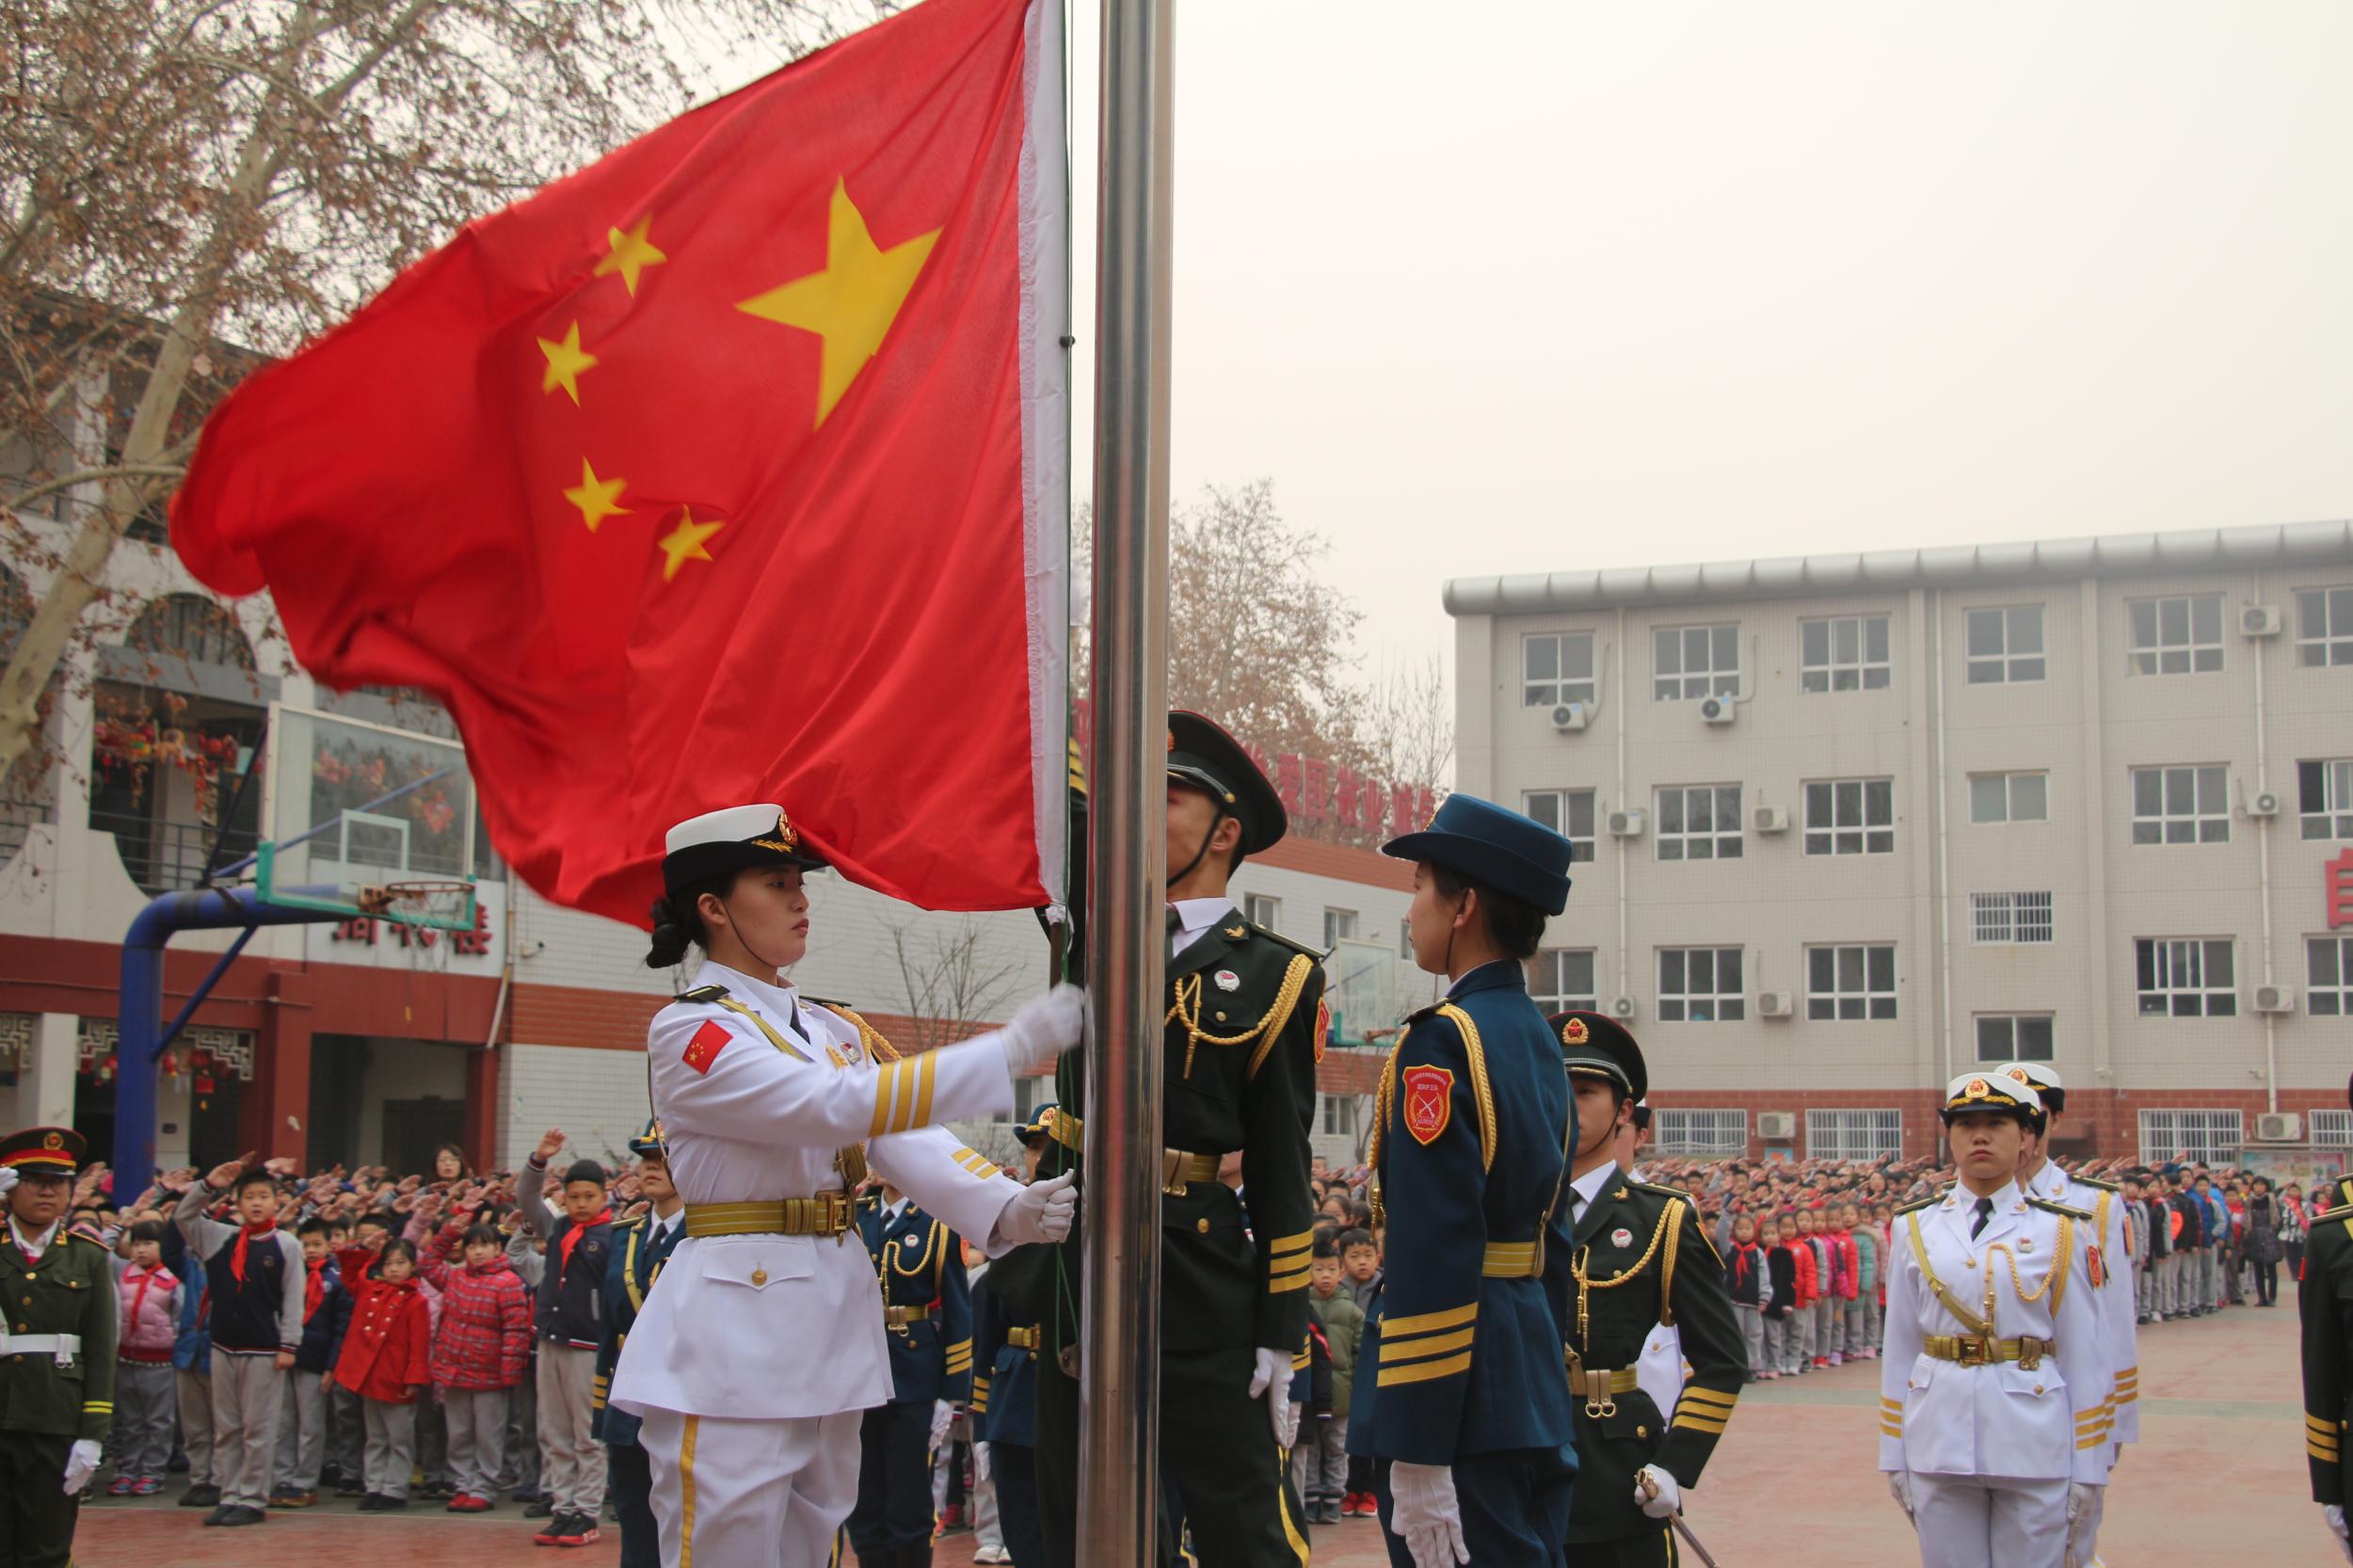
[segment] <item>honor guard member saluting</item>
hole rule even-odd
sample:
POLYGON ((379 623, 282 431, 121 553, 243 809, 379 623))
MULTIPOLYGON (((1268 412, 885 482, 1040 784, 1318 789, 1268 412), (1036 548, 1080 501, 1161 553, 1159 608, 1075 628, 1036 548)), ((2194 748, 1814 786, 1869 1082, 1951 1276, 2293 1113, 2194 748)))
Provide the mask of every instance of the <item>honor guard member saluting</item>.
POLYGON ((1953 1080, 1942 1113, 1960 1182, 1944 1193, 1908 1206, 1895 1214, 1886 1311, 1880 1467, 1916 1528, 1924 1568, 2078 1568, 2089 1560, 2071 1550, 2071 1523, 2082 1513, 2088 1492, 2105 1483, 2109 1446, 2098 1315, 2084 1259, 2091 1213, 2021 1192, 2015 1176, 2027 1128, 2042 1114, 2035 1088, 1990 1070, 1953 1080))
POLYGON ((755 805, 703 814, 670 830, 648 966, 671 967, 695 944, 706 952, 692 988, 653 1017, 648 1041, 653 1108, 664 1128, 671 1178, 686 1206, 685 1233, 620 1354, 609 1403, 641 1418, 664 1564, 811 1568, 826 1563, 856 1494, 860 1413, 891 1398, 888 1333, 871 1259, 849 1240, 852 1190, 872 1167, 990 1252, 1067 1234, 1073 1203, 1066 1181, 1018 1187, 937 1124, 1011 1112, 1014 1079, 1050 1061, 1080 1037, 1084 1001, 1068 987, 1024 1005, 1005 1029, 904 1059, 851 1011, 809 1004, 777 972, 804 955, 810 922, 802 874, 822 864, 776 805, 755 805))
MULTIPOLYGON (((1305 1564, 1308 1544, 1281 1456, 1294 1434, 1289 1394, 1293 1357, 1305 1345, 1313 1213, 1308 1140, 1324 1022, 1321 969, 1316 952, 1242 920, 1225 891, 1235 866, 1281 839, 1288 822, 1277 793, 1237 742, 1207 717, 1179 711, 1169 715, 1167 775, 1168 934, 1164 1058, 1160 1462, 1169 1493, 1193 1506, 1186 1521, 1202 1562, 1225 1568, 1305 1564), (1217 1177, 1222 1156, 1240 1150, 1248 1207, 1217 1177)), ((1051 1331, 1038 1377, 1037 1474, 1049 1565, 1072 1568, 1077 1509, 1079 1247, 1075 1239, 1038 1273, 1044 1288, 1030 1304, 1051 1331)), ((1073 1170, 1082 1165, 1083 1059, 1071 1055, 1062 1063, 1045 1169, 1073 1170)), ((1169 1508, 1162 1508, 1163 1557, 1175 1555, 1169 1508)))
POLYGON ((607 1447, 609 1489, 621 1532, 620 1568, 659 1568, 659 1530, 650 1503, 651 1479, 647 1455, 638 1439, 639 1419, 609 1405, 610 1384, 622 1349, 647 1297, 683 1234, 684 1206, 669 1177, 659 1120, 652 1120, 627 1146, 637 1160, 641 1192, 650 1205, 649 1213, 615 1228, 607 1256, 591 1403, 593 1434, 607 1447))
POLYGON ((1562 912, 1569 888, 1569 841, 1525 817, 1460 792, 1443 802, 1428 829, 1389 841, 1383 853, 1416 862, 1407 928, 1417 966, 1452 981, 1446 1000, 1412 1015, 1382 1073, 1369 1153, 1375 1224, 1386 1224, 1386 1283, 1371 1301, 1356 1364, 1347 1448, 1374 1460, 1375 1495, 1392 1565, 1443 1568, 1457 1564, 1561 1565, 1577 1463, 1556 1313, 1544 1283, 1548 1219, 1562 1189, 1577 1123, 1557 1047, 1526 989, 1522 965, 1536 952, 1547 916, 1562 912))
MULTIPOLYGON (((861 1428, 861 1460, 856 1502, 846 1526, 849 1542, 863 1568, 927 1568, 931 1562, 934 1521, 931 1458, 949 1430, 955 1404, 968 1400, 972 1368, 972 1315, 960 1237, 887 1183, 858 1201, 857 1227, 879 1278, 893 1385, 889 1401, 865 1412, 861 1428)), ((974 1175, 998 1175, 998 1168, 984 1162, 974 1175)))
MULTIPOLYGON (((2124 1231, 2126 1205, 2115 1184, 2070 1174, 2050 1159, 2047 1153, 2064 1113, 2065 1091, 2057 1071, 2045 1063, 2012 1062, 1998 1070, 2034 1088, 2042 1106, 2040 1123, 2027 1130, 2017 1177, 2024 1192, 2092 1213, 2093 1221, 2077 1243, 2083 1251, 2086 1280, 2093 1294, 2100 1329, 2101 1379, 2109 1424, 2109 1467, 2113 1471, 2123 1445, 2138 1441, 2137 1320, 2131 1253, 2124 1231)), ((2089 1493, 2073 1527, 2074 1550, 2084 1565, 2094 1563, 2106 1491, 2105 1487, 2089 1493)))
MULTIPOLYGON (((2306 1443, 2314 1501, 2322 1505, 2326 1524, 2349 1560, 2353 1562, 2353 1537, 2348 1537, 2347 1506, 2353 1503, 2353 1474, 2345 1464, 2348 1434, 2353 1434, 2353 1178, 2342 1178, 2329 1193, 2331 1207, 2311 1222, 2299 1303, 2306 1443)), ((2348 1103, 2353 1103, 2353 1084, 2348 1084, 2348 1103)))
POLYGON ((24 1568, 63 1568, 70 1563, 80 1494, 102 1459, 102 1445, 112 1424, 116 1356, 116 1294, 106 1248, 65 1229, 64 1218, 86 1145, 82 1135, 69 1128, 35 1127, 0 1140, 0 1199, 7 1208, 6 1234, 0 1240, 0 1561, 24 1568))
POLYGON ((1648 1090, 1646 1064, 1634 1037, 1611 1017, 1575 1010, 1546 1020, 1577 1099, 1579 1138, 1558 1214, 1570 1239, 1550 1259, 1551 1277, 1563 1305, 1563 1355, 1576 1418, 1580 1475, 1566 1537, 1571 1562, 1601 1568, 1674 1564, 1678 1560, 1673 1522, 1727 1426, 1745 1381, 1746 1354, 1717 1255, 1689 1195, 1635 1180, 1619 1162, 1620 1135, 1648 1090), (1678 1358, 1665 1406, 1641 1384, 1639 1362, 1662 1328, 1675 1336, 1678 1358))
MULTIPOLYGON (((1045 1551, 1035 1475, 1035 1393, 1042 1330, 1027 1306, 1031 1287, 1017 1267, 1042 1256, 1050 1270, 1052 1254, 1047 1249, 1017 1249, 987 1269, 974 1291, 974 1368, 969 1404, 973 1426, 976 1478, 993 1479, 1004 1546, 1015 1568, 1044 1568, 1045 1551)), ((1025 1180, 1034 1180, 1048 1139, 1047 1125, 1055 1109, 1051 1103, 1040 1106, 1018 1132, 1024 1147, 1025 1180)))

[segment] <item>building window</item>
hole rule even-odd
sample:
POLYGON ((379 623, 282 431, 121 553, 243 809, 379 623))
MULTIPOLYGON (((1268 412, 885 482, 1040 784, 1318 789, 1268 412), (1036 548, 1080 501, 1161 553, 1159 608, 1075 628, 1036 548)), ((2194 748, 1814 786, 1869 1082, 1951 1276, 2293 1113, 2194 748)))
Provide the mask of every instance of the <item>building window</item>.
POLYGON ((2237 1013, 2233 946, 2231 939, 2137 939, 2137 975, 2139 1016, 2232 1016, 2237 1013))
POLYGON ((1979 945, 2048 944, 2054 940, 2053 894, 2047 891, 2019 892, 1983 892, 1971 894, 1973 941, 1979 945))
POLYGON ((1822 693, 1884 689, 1890 684, 1889 649, 1889 616, 1881 616, 1804 620, 1801 622, 1801 692, 1822 693))
POLYGON ((1660 861, 1721 859, 1742 856, 1740 785, 1661 788, 1657 793, 1657 827, 1656 856, 1660 861))
POLYGON ((1532 820, 1570 840, 1573 862, 1589 862, 1593 859, 1595 830, 1595 791, 1588 790, 1527 791, 1523 795, 1523 812, 1532 820))
POLYGON ((1569 702, 1593 703, 1596 699, 1593 633, 1587 632, 1528 635, 1523 640, 1523 707, 1547 707, 1569 702))
POLYGON ((2242 1113, 2234 1110, 2143 1110, 2138 1112, 2141 1162, 2148 1164, 2203 1162, 2217 1164, 2235 1162, 2243 1139, 2242 1113))
POLYGON ((1809 856, 1887 854, 1893 853, 1892 779, 1813 781, 1805 785, 1804 853, 1809 856))
POLYGON ((2316 1147, 2353 1147, 2353 1110, 2340 1109, 2321 1109, 2312 1112, 2310 1121, 2312 1141, 2316 1147))
POLYGON ((1900 1110, 1829 1110, 1814 1109, 1807 1112, 1807 1154, 1809 1159, 1866 1161, 1901 1157, 1902 1149, 1902 1125, 1900 1110))
POLYGON ((1595 952, 1592 950, 1545 950, 1536 954, 1529 988, 1531 999, 1546 1016, 1571 1009, 1593 1011, 1597 1006, 1595 952))
POLYGON ((1653 1111, 1654 1153, 1660 1157, 1708 1159, 1743 1158, 1748 1146, 1748 1117, 1745 1110, 1662 1108, 1653 1111))
POLYGON ((2230 824, 2226 765, 2133 769, 2131 773, 2133 813, 2132 841, 2137 845, 2175 845, 2229 841, 2230 824))
POLYGON ((1339 941, 1355 939, 1358 915, 1356 911, 1327 907, 1323 910, 1323 947, 1327 952, 1334 949, 1339 941))
POLYGON ((2303 840, 2353 839, 2353 759, 2297 762, 2301 835, 2303 840))
POLYGON ((1895 946, 1891 944, 1860 944, 1807 948, 1809 1020, 1881 1020, 1897 1018, 1895 946))
POLYGON ((1356 1096, 1324 1094, 1319 1096, 1321 1105, 1321 1131, 1326 1136, 1353 1137, 1356 1126, 1356 1096))
POLYGON ((1988 1015, 1976 1017, 1977 1062, 1981 1064, 1999 1064, 2014 1061, 2048 1063, 2054 1060, 2053 1016, 2045 1015, 1988 1015))
POLYGON ((1251 923, 1270 931, 1276 930, 1280 913, 1280 901, 1273 897, 1256 893, 1245 895, 1243 911, 1246 920, 1251 923))
POLYGON ((2221 595, 2207 594, 2133 601, 2128 605, 2131 641, 2131 670, 2139 675, 2169 675, 2218 672, 2223 668, 2221 595))
POLYGON ((1654 698, 1660 701, 1739 695, 1738 626, 1729 625, 1654 629, 1654 698))
POLYGON ((2353 936, 2313 936, 2307 939, 2308 1012, 2313 1016, 2353 1017, 2353 936))
POLYGON ((1658 954, 1658 1014, 1661 1021, 1710 1022, 1739 1021, 1745 1017, 1741 948, 1662 948, 1658 954))
POLYGON ((2040 681, 2045 679, 2045 662, 2042 605, 1970 609, 1966 616, 1967 682, 1972 684, 2040 681))
POLYGON ((2353 586, 2298 590, 2296 594, 2297 616, 2297 656, 2300 666, 2353 665, 2353 586))
POLYGON ((2048 775, 2041 773, 1972 775, 1969 779, 1971 823, 1980 824, 2048 820, 2048 775))

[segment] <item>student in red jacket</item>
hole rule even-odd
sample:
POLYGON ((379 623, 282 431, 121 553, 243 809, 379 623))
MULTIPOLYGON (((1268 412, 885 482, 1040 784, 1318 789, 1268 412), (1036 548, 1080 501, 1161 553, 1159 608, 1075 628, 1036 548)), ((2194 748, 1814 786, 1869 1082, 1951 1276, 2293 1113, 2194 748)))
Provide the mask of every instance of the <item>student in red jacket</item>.
POLYGON ((430 1356, 432 1380, 442 1405, 449 1435, 449 1461, 457 1490, 447 1505, 448 1512, 473 1512, 491 1509, 504 1455, 504 1444, 511 1392, 520 1382, 533 1344, 533 1308, 529 1288, 506 1260, 504 1239, 494 1227, 459 1217, 426 1240, 423 1256, 424 1275, 442 1294, 430 1356), (444 1260, 452 1250, 462 1250, 463 1264, 454 1267, 444 1260))
POLYGON ((367 1490, 360 1504, 361 1511, 405 1511, 414 1449, 414 1401, 418 1392, 430 1386, 431 1321, 427 1303, 420 1288, 415 1248, 404 1239, 387 1241, 380 1255, 357 1247, 337 1255, 346 1288, 354 1296, 354 1308, 335 1373, 337 1383, 361 1397, 365 1435, 364 1469, 367 1490))

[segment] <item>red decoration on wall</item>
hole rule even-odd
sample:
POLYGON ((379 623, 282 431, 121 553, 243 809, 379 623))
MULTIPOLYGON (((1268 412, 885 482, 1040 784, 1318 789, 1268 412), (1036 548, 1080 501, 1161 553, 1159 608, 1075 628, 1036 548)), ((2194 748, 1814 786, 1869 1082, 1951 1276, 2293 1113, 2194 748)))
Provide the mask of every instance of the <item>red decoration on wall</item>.
POLYGON ((2353 924, 2353 849, 2346 849, 2336 860, 2326 863, 2327 914, 2329 929, 2335 929, 2353 924))

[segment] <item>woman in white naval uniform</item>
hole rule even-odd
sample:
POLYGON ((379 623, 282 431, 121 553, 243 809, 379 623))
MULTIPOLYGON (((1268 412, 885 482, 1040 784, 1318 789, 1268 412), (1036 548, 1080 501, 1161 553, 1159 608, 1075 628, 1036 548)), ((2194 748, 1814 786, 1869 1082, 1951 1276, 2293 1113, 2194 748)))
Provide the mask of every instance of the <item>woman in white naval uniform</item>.
POLYGON ((901 1060, 853 1015, 806 1001, 777 973, 805 953, 809 921, 802 873, 822 864, 774 804, 713 811, 679 824, 668 836, 649 966, 677 964, 691 941, 708 954, 689 990, 652 1019, 648 1041, 653 1111, 664 1128, 671 1178, 685 1202, 685 1235, 628 1336, 608 1401, 641 1416, 664 1568, 822 1568, 856 1499, 861 1412, 891 1396, 884 1314, 869 1256, 854 1240, 848 1190, 870 1168, 993 1255, 1017 1243, 1059 1240, 1068 1230, 1074 1203, 1068 1179, 1022 1187, 936 1125, 956 1118, 1010 1115, 1015 1078, 1048 1063, 1080 1038, 1082 997, 1065 986, 1024 1006, 1004 1030, 901 1060))
POLYGON ((2107 1476, 2106 1395, 2095 1302, 2084 1273, 2089 1214, 2021 1192, 2014 1176, 2026 1124, 2041 1114, 2035 1089, 1989 1070, 1954 1080, 1942 1112, 1960 1184, 1897 1212, 1891 1256, 1882 1381, 1881 1466, 1917 1530, 1924 1568, 2081 1568, 2071 1548, 2071 1526, 2107 1476))

